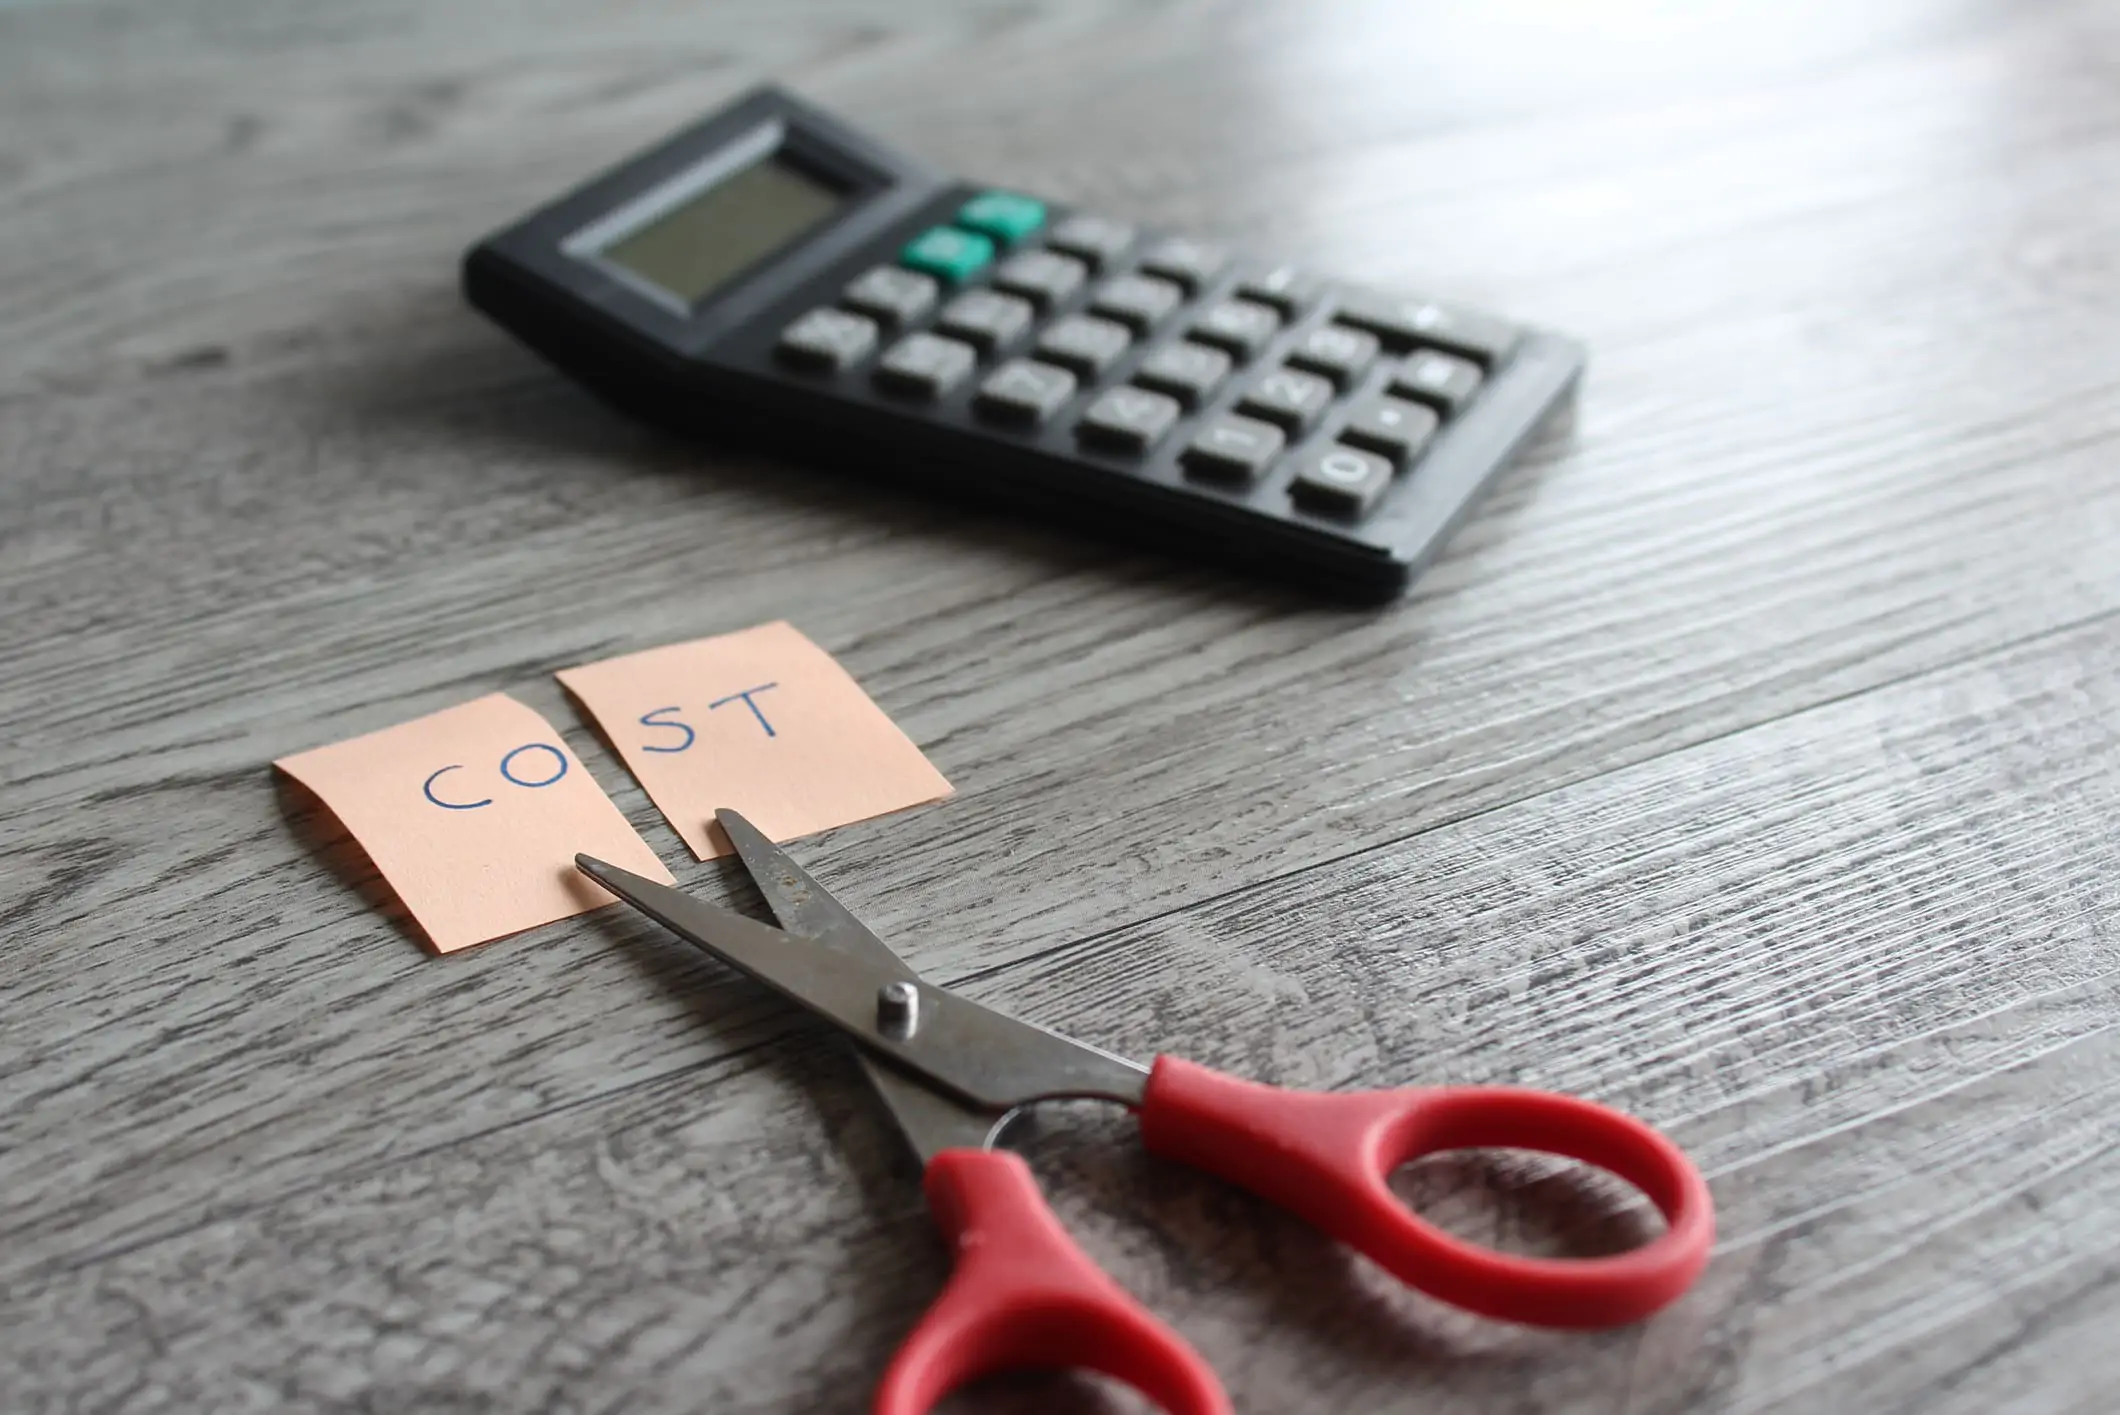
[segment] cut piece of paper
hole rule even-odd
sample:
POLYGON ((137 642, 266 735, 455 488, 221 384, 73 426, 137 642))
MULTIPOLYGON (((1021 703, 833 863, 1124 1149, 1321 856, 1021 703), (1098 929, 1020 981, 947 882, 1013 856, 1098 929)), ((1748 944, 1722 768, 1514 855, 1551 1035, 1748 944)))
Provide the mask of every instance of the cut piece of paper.
POLYGON ((362 846, 439 952, 446 953, 616 902, 613 896, 578 873, 572 859, 586 852, 663 883, 675 882, 667 869, 541 715, 503 694, 495 694, 411 722, 282 759, 274 764, 318 796, 362 846))
POLYGON ((730 846, 711 820, 716 809, 733 806, 773 840, 782 841, 949 796, 952 786, 835 660, 785 621, 737 632, 653 649, 560 671, 557 677, 594 718, 657 806, 700 860, 729 853, 730 846))

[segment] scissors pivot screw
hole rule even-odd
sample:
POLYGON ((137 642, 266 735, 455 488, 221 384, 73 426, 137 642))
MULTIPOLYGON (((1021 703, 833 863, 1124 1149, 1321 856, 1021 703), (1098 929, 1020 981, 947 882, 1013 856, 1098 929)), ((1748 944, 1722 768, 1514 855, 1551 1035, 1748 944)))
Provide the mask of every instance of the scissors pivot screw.
POLYGON ((919 995, 913 984, 902 979, 882 984, 877 993, 877 1021, 879 1030, 887 1036, 902 1040, 911 1036, 917 1028, 919 1019, 919 995))

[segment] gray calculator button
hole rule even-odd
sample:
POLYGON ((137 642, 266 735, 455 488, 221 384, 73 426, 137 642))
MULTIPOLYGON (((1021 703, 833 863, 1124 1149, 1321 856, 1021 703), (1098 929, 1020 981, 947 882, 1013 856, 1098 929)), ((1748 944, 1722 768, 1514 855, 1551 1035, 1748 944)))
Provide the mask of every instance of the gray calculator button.
POLYGON ((1180 459, 1191 474, 1199 478, 1248 485, 1259 478, 1285 446, 1285 434, 1276 426, 1249 418, 1228 415, 1201 429, 1188 446, 1180 459))
POLYGON ((1034 425, 1045 422, 1074 395, 1076 379, 1068 370, 1019 357, 1003 365, 982 381, 975 402, 982 413, 995 420, 1034 425))
POLYGON ((1196 292, 1213 278, 1227 263, 1227 256, 1220 248, 1188 238, 1172 237, 1156 242, 1141 256, 1140 265, 1144 271, 1174 280, 1190 291, 1196 292))
POLYGON ((1077 427, 1081 438, 1094 444, 1133 452, 1145 451, 1167 434, 1182 412, 1175 398, 1141 388, 1122 386, 1106 390, 1093 401, 1077 427))
POLYGON ((1269 306, 1245 300, 1233 299, 1218 302, 1203 311, 1192 326, 1190 337, 1199 342, 1216 345, 1243 359, 1254 357, 1281 325, 1279 315, 1269 306))
POLYGON ((1239 411, 1279 425, 1292 434, 1299 433, 1309 427, 1334 397, 1333 385, 1318 375, 1282 367, 1264 375, 1245 392, 1238 405, 1239 411))
POLYGON ((1011 343, 1028 328, 1033 316, 1032 308, 1026 300, 990 289, 980 288, 964 292, 944 306, 935 323, 937 330, 966 340, 986 353, 1011 343))
POLYGON ((1392 482, 1393 468, 1381 456, 1334 443, 1303 457, 1289 489, 1294 500, 1306 509, 1351 517, 1367 513, 1392 482))
POLYGON ((1081 258, 1094 268, 1102 269, 1117 260, 1133 242, 1137 229, 1128 223, 1092 215, 1074 215, 1063 220, 1047 234, 1047 246, 1081 258))
POLYGON ((776 346, 779 357, 789 363, 816 370, 840 371, 854 365, 874 349, 878 339, 878 326, 870 319, 836 309, 822 308, 810 311, 785 328, 776 346))
POLYGON ((1338 435, 1346 442, 1377 453, 1397 468, 1402 468, 1418 456, 1437 430, 1439 423, 1437 414, 1426 406, 1385 396, 1363 399, 1353 407, 1349 421, 1338 435))
POLYGON ((1421 350, 1414 354, 1393 374, 1390 385, 1393 392, 1428 404, 1447 416, 1456 413, 1478 389, 1483 377, 1480 368, 1470 361, 1431 350, 1421 350))
POLYGON ((1144 357, 1133 375, 1135 383, 1172 395, 1188 408, 1197 407, 1213 394, 1232 370, 1232 359, 1221 350, 1189 342, 1173 342, 1156 347, 1144 357))
POLYGON ((933 307, 938 295, 938 284, 931 277, 894 265, 880 265, 870 270, 847 286, 841 297, 845 306, 877 319, 887 327, 901 327, 922 317, 933 307))
POLYGON ((1031 250, 1014 255, 997 266, 990 279, 994 286, 1026 297, 1041 308, 1049 308, 1073 295, 1086 279, 1087 268, 1081 261, 1047 250, 1031 250))
POLYGON ((1293 317, 1313 301, 1322 288, 1322 281, 1294 266, 1281 265, 1249 275, 1239 282, 1236 292, 1242 297, 1273 306, 1286 317, 1293 317))
POLYGON ((1068 368, 1083 377, 1096 377, 1103 374, 1133 340, 1127 327, 1112 321, 1084 314, 1070 314, 1049 325, 1037 341, 1036 350, 1041 358, 1068 368))
POLYGON ((1323 374, 1331 379, 1342 389, 1346 389, 1367 371, 1377 356, 1380 342, 1373 333, 1336 324, 1328 324, 1313 329, 1303 336, 1286 356, 1290 364, 1323 374))
POLYGON ((1151 328, 1170 314, 1183 301, 1183 290, 1169 281, 1139 274, 1127 274, 1107 281, 1094 293, 1089 307, 1097 313, 1117 320, 1140 332, 1151 328))
POLYGON ((1393 349, 1435 348, 1463 355, 1491 367, 1505 359, 1518 340, 1517 328, 1492 317, 1423 300, 1362 296, 1349 299, 1336 316, 1343 322, 1374 331, 1393 349))
POLYGON ((896 393, 926 400, 938 399, 966 379, 977 363, 977 352, 967 344, 923 331, 905 337, 886 351, 876 366, 874 377, 879 386, 896 393))

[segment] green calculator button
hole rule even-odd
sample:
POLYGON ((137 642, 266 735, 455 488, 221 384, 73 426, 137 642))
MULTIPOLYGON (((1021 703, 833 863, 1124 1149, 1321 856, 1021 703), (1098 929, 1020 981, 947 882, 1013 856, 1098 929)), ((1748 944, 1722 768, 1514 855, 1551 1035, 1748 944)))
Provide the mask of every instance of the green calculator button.
POLYGON ((990 262, 995 254, 994 243, 985 236, 970 231, 938 226, 924 231, 905 246, 900 254, 900 263, 908 268, 928 274, 951 284, 959 284, 990 262))
POLYGON ((971 198, 958 211, 956 220, 959 225, 988 235, 1004 246, 1013 245, 1045 224, 1046 208, 1042 202, 1021 195, 998 191, 988 191, 971 198))

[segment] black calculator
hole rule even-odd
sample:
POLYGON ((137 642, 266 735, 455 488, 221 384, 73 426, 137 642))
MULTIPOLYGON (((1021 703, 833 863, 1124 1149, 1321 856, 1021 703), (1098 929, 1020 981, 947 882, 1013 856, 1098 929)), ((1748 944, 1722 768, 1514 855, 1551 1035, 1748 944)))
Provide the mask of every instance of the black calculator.
POLYGON ((1571 397, 1585 358, 1574 340, 1451 303, 1330 280, 1302 265, 1249 259, 1214 242, 935 173, 784 91, 763 87, 473 247, 462 267, 466 298, 560 368, 619 404, 672 425, 759 437, 863 474, 911 475, 953 490, 1374 601, 1401 592, 1497 473, 1571 397))

